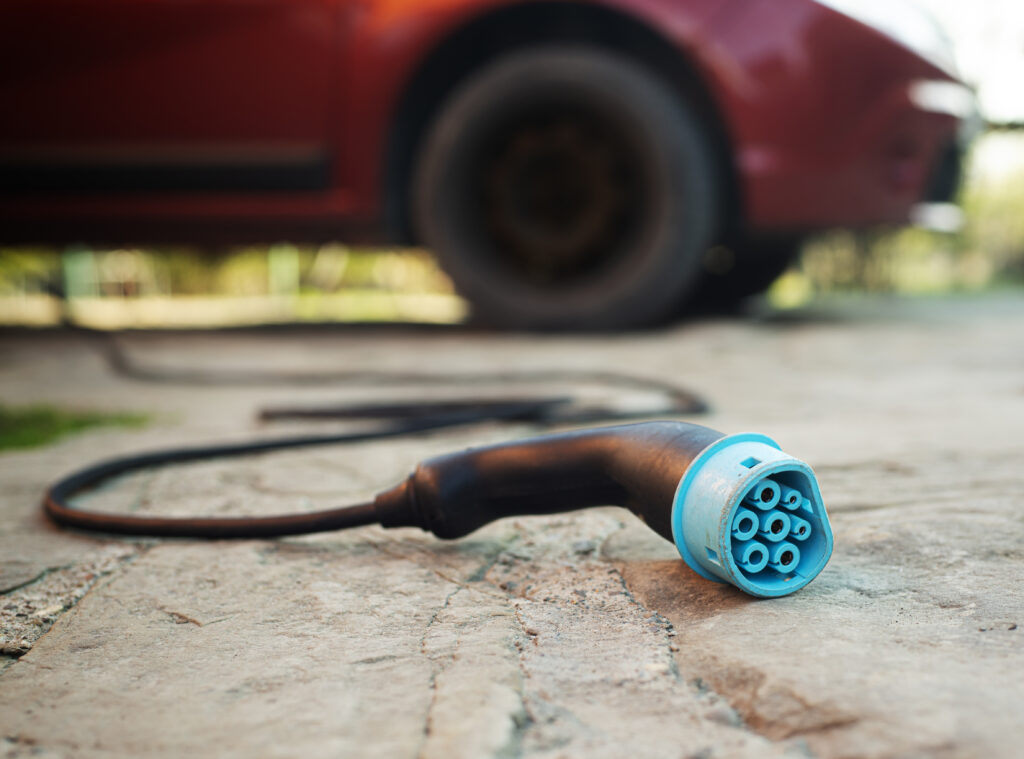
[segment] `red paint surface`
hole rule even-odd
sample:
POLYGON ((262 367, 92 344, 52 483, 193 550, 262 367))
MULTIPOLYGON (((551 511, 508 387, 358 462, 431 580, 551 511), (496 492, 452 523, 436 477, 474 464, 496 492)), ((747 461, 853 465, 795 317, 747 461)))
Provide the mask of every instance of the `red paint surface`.
MULTIPOLYGON (((238 151, 274 157, 298 150, 320 151, 333 158, 332 186, 323 192, 256 195, 180 195, 64 197, 0 196, 0 224, 35 220, 37 230, 59 220, 147 224, 224 221, 226 228, 252 220, 300 236, 304 224, 320 235, 368 229, 382 235, 383 180, 395 110, 412 77, 432 51, 464 23, 514 0, 1 0, 0 11, 0 154, 55 151, 74 154, 238 151)), ((700 72, 725 125, 736 165, 742 216, 755 230, 798 229, 906 220, 936 154, 958 129, 954 118, 918 111, 905 96, 913 79, 948 79, 945 74, 892 41, 808 0, 603 0, 599 3, 640 21, 671 42, 700 72)))

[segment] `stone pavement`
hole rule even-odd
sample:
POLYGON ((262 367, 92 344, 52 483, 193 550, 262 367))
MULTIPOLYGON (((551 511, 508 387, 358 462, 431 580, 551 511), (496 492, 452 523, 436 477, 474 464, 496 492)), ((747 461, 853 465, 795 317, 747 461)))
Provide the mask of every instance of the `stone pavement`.
MULTIPOLYGON (((40 517, 39 496, 51 479, 98 458, 150 448, 309 430, 314 424, 260 425, 252 412, 267 404, 338 402, 413 395, 412 389, 309 387, 192 387, 139 382, 115 376, 79 335, 11 333, 0 338, 0 400, 151 412, 155 421, 143 430, 103 429, 76 435, 46 449, 0 454, 0 756, 13 757, 782 757, 1020 757, 1024 746, 1024 298, 1000 297, 917 301, 870 299, 825 303, 807 312, 748 320, 711 320, 644 335, 565 337, 384 330, 312 330, 124 336, 124 347, 147 366, 314 370, 353 368, 437 371, 558 368, 619 370, 678 382, 706 394, 714 412, 694 420, 726 432, 763 431, 815 467, 835 527, 836 554, 820 578, 792 597, 762 602, 694 576, 671 547, 626 512, 615 508, 498 522, 460 541, 444 543, 417 531, 371 528, 276 541, 217 542, 122 540, 61 532, 40 517)), ((188 465, 123 478, 84 498, 89 506, 154 513, 264 513, 319 508, 363 499, 404 476, 417 460, 444 451, 536 432, 523 425, 450 430, 419 438, 188 465)))

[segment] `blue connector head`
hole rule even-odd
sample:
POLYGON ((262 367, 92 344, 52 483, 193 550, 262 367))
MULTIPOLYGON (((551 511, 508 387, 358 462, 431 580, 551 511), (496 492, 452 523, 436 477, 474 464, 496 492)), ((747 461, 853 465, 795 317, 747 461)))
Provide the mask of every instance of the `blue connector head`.
POLYGON ((768 598, 790 594, 807 584, 825 567, 833 550, 833 537, 815 475, 807 464, 784 453, 772 439, 760 434, 745 433, 723 437, 702 451, 688 468, 677 488, 672 508, 671 523, 674 541, 685 562, 706 579, 731 583, 751 595, 768 598))

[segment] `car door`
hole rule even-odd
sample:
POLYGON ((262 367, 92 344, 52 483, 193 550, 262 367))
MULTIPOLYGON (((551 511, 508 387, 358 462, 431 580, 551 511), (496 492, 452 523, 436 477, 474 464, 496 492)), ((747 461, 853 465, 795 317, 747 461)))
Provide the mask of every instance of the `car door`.
POLYGON ((337 125, 332 124, 338 72, 339 0, 0 0, 0 189, 60 191, 268 191, 325 187, 330 163, 329 137, 337 137, 337 125))

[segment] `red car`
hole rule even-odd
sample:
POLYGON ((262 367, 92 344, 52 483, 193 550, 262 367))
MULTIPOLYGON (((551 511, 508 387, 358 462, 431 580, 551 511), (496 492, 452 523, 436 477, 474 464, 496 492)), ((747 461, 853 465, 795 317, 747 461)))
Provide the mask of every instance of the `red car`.
POLYGON ((918 16, 907 33, 865 13, 879 4, 817 0, 592 0, 581 2, 498 0, 0 0, 0 242, 228 242, 281 240, 411 243, 430 246, 480 317, 515 326, 595 328, 643 325, 663 319, 694 299, 733 298, 766 286, 789 260, 800 237, 817 228, 906 222, 916 203, 952 195, 971 93, 957 80, 941 35, 918 16))

